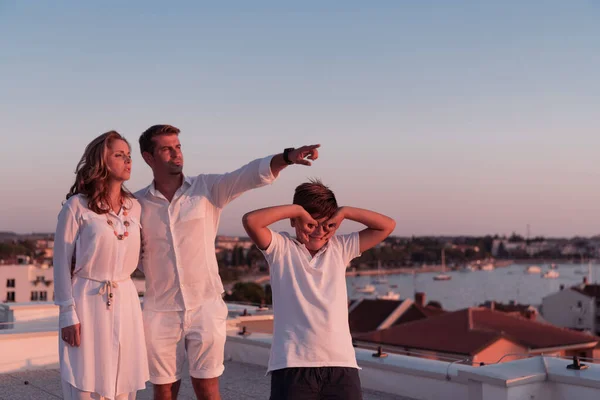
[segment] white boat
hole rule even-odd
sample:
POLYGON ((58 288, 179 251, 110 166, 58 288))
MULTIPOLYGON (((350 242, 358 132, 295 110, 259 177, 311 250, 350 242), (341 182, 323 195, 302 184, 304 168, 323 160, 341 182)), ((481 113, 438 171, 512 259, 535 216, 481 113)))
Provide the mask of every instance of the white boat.
POLYGON ((482 271, 490 271, 494 270, 494 265, 492 263, 489 263, 482 265, 481 268, 482 271))
POLYGON ((554 270, 550 270, 548 271, 541 276, 544 278, 551 279, 555 279, 559 277, 560 275, 558 271, 554 270))
POLYGON ((366 284, 365 286, 360 286, 355 289, 356 292, 369 294, 374 293, 376 289, 375 286, 374 286, 370 284, 366 284))
POLYGON ((379 259, 378 264, 378 273, 377 277, 373 278, 372 281, 373 284, 387 284, 388 282, 388 280, 384 274, 382 274, 381 269, 381 262, 379 259))
POLYGON ((384 295, 379 295, 376 297, 377 299, 386 300, 399 300, 401 295, 391 290, 390 290, 383 294, 384 295))
POLYGON ((525 272, 528 274, 540 274, 542 270, 541 271, 541 267, 533 265, 526 268, 525 272))
POLYGON ((446 268, 445 263, 445 249, 442 249, 442 270, 441 274, 436 275, 432 278, 437 281, 447 281, 452 279, 451 275, 446 274, 445 272, 446 268))

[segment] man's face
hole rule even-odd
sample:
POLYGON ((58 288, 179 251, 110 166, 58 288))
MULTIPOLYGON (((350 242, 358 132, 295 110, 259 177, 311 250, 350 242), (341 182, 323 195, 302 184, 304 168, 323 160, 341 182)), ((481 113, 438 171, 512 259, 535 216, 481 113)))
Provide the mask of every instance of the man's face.
POLYGON ((317 221, 318 225, 316 226, 309 226, 310 231, 304 231, 300 223, 299 223, 294 219, 292 219, 292 227, 294 227, 296 231, 296 238, 310 251, 316 252, 322 248, 328 241, 330 237, 334 234, 338 227, 333 226, 328 228, 325 225, 331 216, 327 217, 323 217, 318 219, 313 215, 313 218, 317 221))
POLYGON ((157 136, 152 139, 155 143, 154 154, 150 156, 148 152, 148 157, 144 157, 152 169, 155 174, 168 175, 178 175, 182 173, 183 165, 183 155, 181 149, 181 145, 177 134, 170 135, 163 135, 157 136))

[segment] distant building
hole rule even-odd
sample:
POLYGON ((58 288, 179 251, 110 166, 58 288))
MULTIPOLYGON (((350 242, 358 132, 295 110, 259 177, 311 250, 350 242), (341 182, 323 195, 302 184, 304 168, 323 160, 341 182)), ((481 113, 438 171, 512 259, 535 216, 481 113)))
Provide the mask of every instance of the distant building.
POLYGON ((500 250, 502 249, 509 254, 517 252, 527 251, 527 245, 525 241, 519 242, 511 242, 506 239, 494 239, 492 243, 492 256, 497 258, 500 254, 500 250))
POLYGON ((247 251, 251 248, 253 244, 251 240, 247 238, 243 238, 228 236, 217 236, 215 242, 215 247, 218 249, 223 249, 232 250, 236 247, 240 247, 247 251))
POLYGON ((542 309, 543 317, 549 322, 555 325, 568 328, 600 334, 600 285, 594 284, 587 284, 587 278, 584 278, 583 285, 565 288, 561 284, 561 290, 557 292, 547 296, 542 299, 542 309))
POLYGON ((425 358, 440 360, 460 360, 469 359, 474 365, 513 361, 515 358, 514 354, 540 354, 570 357, 576 355, 582 357, 593 357, 600 338, 586 333, 578 332, 484 308, 469 308, 447 313, 404 324, 396 325, 386 329, 353 336, 358 345, 383 345, 385 351, 398 354, 415 355, 425 358))
POLYGON ((550 251, 553 249, 553 245, 545 241, 535 241, 537 242, 532 242, 526 245, 526 251, 529 256, 534 256, 541 253, 545 252, 550 251))
POLYGON ((0 266, 0 303, 49 301, 53 301, 54 286, 53 279, 53 271, 52 267, 27 264, 18 265, 4 265, 0 266))
POLYGON ((573 244, 566 244, 561 250, 561 254, 564 256, 577 256, 581 254, 586 252, 585 249, 582 249, 573 244))

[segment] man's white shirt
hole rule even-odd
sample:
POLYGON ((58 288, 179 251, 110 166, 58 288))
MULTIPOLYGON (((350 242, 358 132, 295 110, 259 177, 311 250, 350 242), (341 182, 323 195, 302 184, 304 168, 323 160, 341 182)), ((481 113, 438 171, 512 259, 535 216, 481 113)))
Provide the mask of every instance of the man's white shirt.
POLYGON ((272 232, 272 240, 267 249, 263 252, 269 264, 272 290, 274 315, 274 329, 268 371, 296 367, 349 367, 358 368, 348 323, 348 303, 345 272, 347 266, 352 259, 360 255, 359 234, 354 233, 347 235, 333 236, 325 246, 313 257, 305 246, 285 233, 272 232))
POLYGON ((203 174, 193 177, 186 176, 182 185, 177 191, 170 203, 155 187, 153 183, 135 194, 142 207, 141 223, 143 236, 142 245, 143 251, 140 266, 146 277, 146 292, 144 298, 144 308, 156 311, 178 311, 194 309, 222 294, 224 290, 218 271, 218 266, 215 253, 215 241, 222 209, 230 202, 246 191, 272 183, 275 179, 271 171, 270 165, 273 155, 265 158, 255 160, 232 172, 224 174, 203 174))

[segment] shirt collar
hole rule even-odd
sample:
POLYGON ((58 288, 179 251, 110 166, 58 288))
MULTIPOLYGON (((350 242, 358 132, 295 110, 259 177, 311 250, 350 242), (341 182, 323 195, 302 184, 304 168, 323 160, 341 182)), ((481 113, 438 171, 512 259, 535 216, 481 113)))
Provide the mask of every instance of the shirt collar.
MULTIPOLYGON (((164 197, 160 192, 156 190, 154 179, 149 186, 148 185, 144 194, 147 195, 149 194, 155 197, 164 197)), ((192 185, 193 181, 191 177, 184 175, 184 179, 181 187, 180 188, 186 189, 190 187, 192 185)))
MULTIPOLYGON (((286 236, 293 242, 298 246, 304 248, 308 253, 308 250, 304 244, 300 242, 297 238, 293 237, 288 233, 286 232, 281 232, 283 233, 281 234, 286 236)), ((313 257, 315 257, 321 254, 326 251, 329 246, 331 238, 330 240, 328 240, 326 244, 320 249, 318 251, 313 257)))

